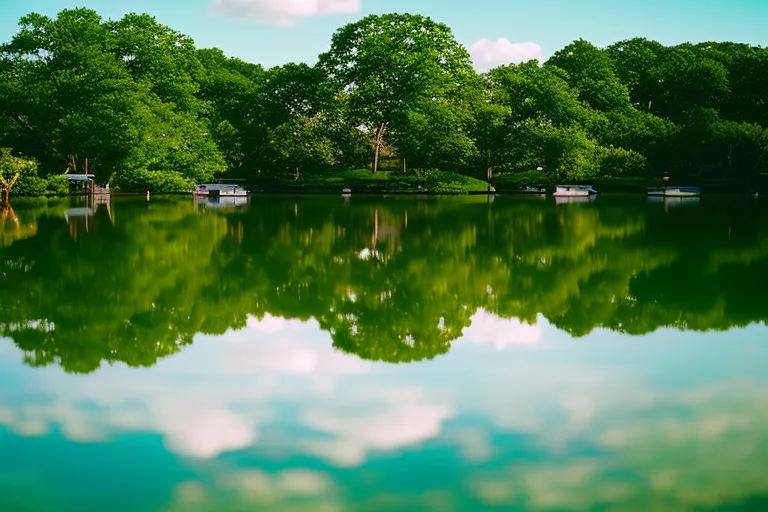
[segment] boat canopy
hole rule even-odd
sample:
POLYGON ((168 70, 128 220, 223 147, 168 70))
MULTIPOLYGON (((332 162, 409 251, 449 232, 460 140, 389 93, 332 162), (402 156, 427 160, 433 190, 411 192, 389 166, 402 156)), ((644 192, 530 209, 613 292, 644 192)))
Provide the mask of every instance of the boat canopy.
POLYGON ((91 181, 95 178, 95 174, 64 174, 65 177, 71 181, 91 181))
POLYGON ((233 190, 243 188, 239 185, 235 184, 199 184, 194 186, 196 190, 218 191, 225 190, 233 190))

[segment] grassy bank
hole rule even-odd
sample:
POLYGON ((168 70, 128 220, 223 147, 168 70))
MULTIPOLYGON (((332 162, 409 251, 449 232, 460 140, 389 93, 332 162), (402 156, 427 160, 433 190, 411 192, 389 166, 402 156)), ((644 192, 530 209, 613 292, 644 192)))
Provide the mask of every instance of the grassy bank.
POLYGON ((413 171, 406 174, 395 171, 380 171, 375 174, 366 169, 327 173, 300 174, 298 178, 294 177, 277 178, 264 178, 252 182, 253 189, 268 192, 340 193, 343 189, 348 188, 354 193, 415 193, 422 192, 444 194, 461 194, 487 192, 488 186, 487 182, 456 173, 439 171, 413 171))

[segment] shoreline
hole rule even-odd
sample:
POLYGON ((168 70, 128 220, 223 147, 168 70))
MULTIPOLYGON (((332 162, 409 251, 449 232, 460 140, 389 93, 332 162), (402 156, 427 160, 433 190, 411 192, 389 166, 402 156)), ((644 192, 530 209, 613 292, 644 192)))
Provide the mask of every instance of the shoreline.
MULTIPOLYGON (((285 189, 283 190, 259 190, 249 192, 248 196, 238 196, 240 197, 294 195, 319 196, 426 196, 438 197, 479 196, 554 197, 552 192, 545 193, 509 190, 483 191, 449 192, 416 191, 394 190, 358 190, 347 194, 336 190, 310 189, 285 189)), ((689 197, 758 197, 762 195, 755 196, 754 192, 742 191, 737 192, 726 190, 714 191, 704 191, 699 195, 689 197)), ((662 197, 665 196, 650 196, 644 191, 613 191, 603 192, 590 196, 572 196, 576 197, 595 197, 608 196, 612 197, 629 196, 662 197)), ((16 200, 83 198, 92 197, 88 194, 65 194, 61 195, 25 196, 11 197, 16 200)), ((197 197, 206 198, 209 196, 197 196, 191 192, 153 192, 150 197, 197 197)), ((146 197, 146 192, 115 192, 109 195, 110 198, 142 198, 146 197)), ((677 196, 666 196, 669 198, 677 196)))

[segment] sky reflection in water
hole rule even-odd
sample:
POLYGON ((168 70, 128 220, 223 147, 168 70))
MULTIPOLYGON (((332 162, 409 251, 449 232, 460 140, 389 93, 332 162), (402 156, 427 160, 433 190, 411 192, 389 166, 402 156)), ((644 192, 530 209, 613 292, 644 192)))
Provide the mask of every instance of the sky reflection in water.
POLYGON ((739 502, 768 493, 766 479, 768 411, 759 405, 768 402, 766 329, 761 324, 719 335, 662 330, 641 339, 600 331, 585 339, 573 340, 541 319, 535 326, 513 324, 498 337, 478 335, 502 320, 478 313, 468 335, 455 343, 450 355, 424 363, 393 365, 365 361, 332 349, 329 337, 314 323, 270 317, 249 320, 246 328, 219 336, 198 336, 192 346, 149 369, 131 369, 119 364, 85 376, 66 375, 58 368, 31 369, 20 365, 20 352, 4 339, 0 356, 0 393, 4 404, 0 409, 0 484, 10 491, 11 505, 32 504, 32 510, 51 510, 54 502, 80 510, 246 510, 385 510, 397 509, 464 510, 498 506, 534 510, 608 509, 621 504, 640 511, 651 506, 674 510, 694 510, 739 502))

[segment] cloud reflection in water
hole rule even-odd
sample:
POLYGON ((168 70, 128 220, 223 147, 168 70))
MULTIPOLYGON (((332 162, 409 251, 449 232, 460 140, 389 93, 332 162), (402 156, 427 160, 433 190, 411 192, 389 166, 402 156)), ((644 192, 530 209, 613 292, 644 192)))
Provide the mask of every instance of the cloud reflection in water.
POLYGON ((730 331, 730 344, 705 334, 661 331, 640 341, 611 332, 574 340, 555 330, 542 317, 535 326, 500 318, 480 310, 447 357, 421 363, 394 365, 365 361, 333 349, 329 337, 314 321, 304 322, 269 316, 249 319, 246 328, 217 337, 199 336, 191 347, 149 369, 130 369, 118 364, 86 376, 67 375, 55 368, 32 369, 20 366, 18 351, 0 350, 0 369, 13 375, 9 385, 0 384, 0 422, 19 436, 48 436, 56 426, 70 441, 107 444, 131 431, 161 434, 166 448, 196 469, 196 479, 176 482, 170 510, 246 509, 256 507, 279 510, 380 510, 399 507, 444 510, 490 506, 531 510, 647 510, 654 505, 676 511, 736 504, 768 494, 768 482, 762 477, 768 455, 768 412, 754 405, 768 402, 768 373, 760 364, 745 372, 743 352, 768 360, 759 340, 766 326, 730 331), (681 359, 694 369, 685 379, 679 373, 681 359))

